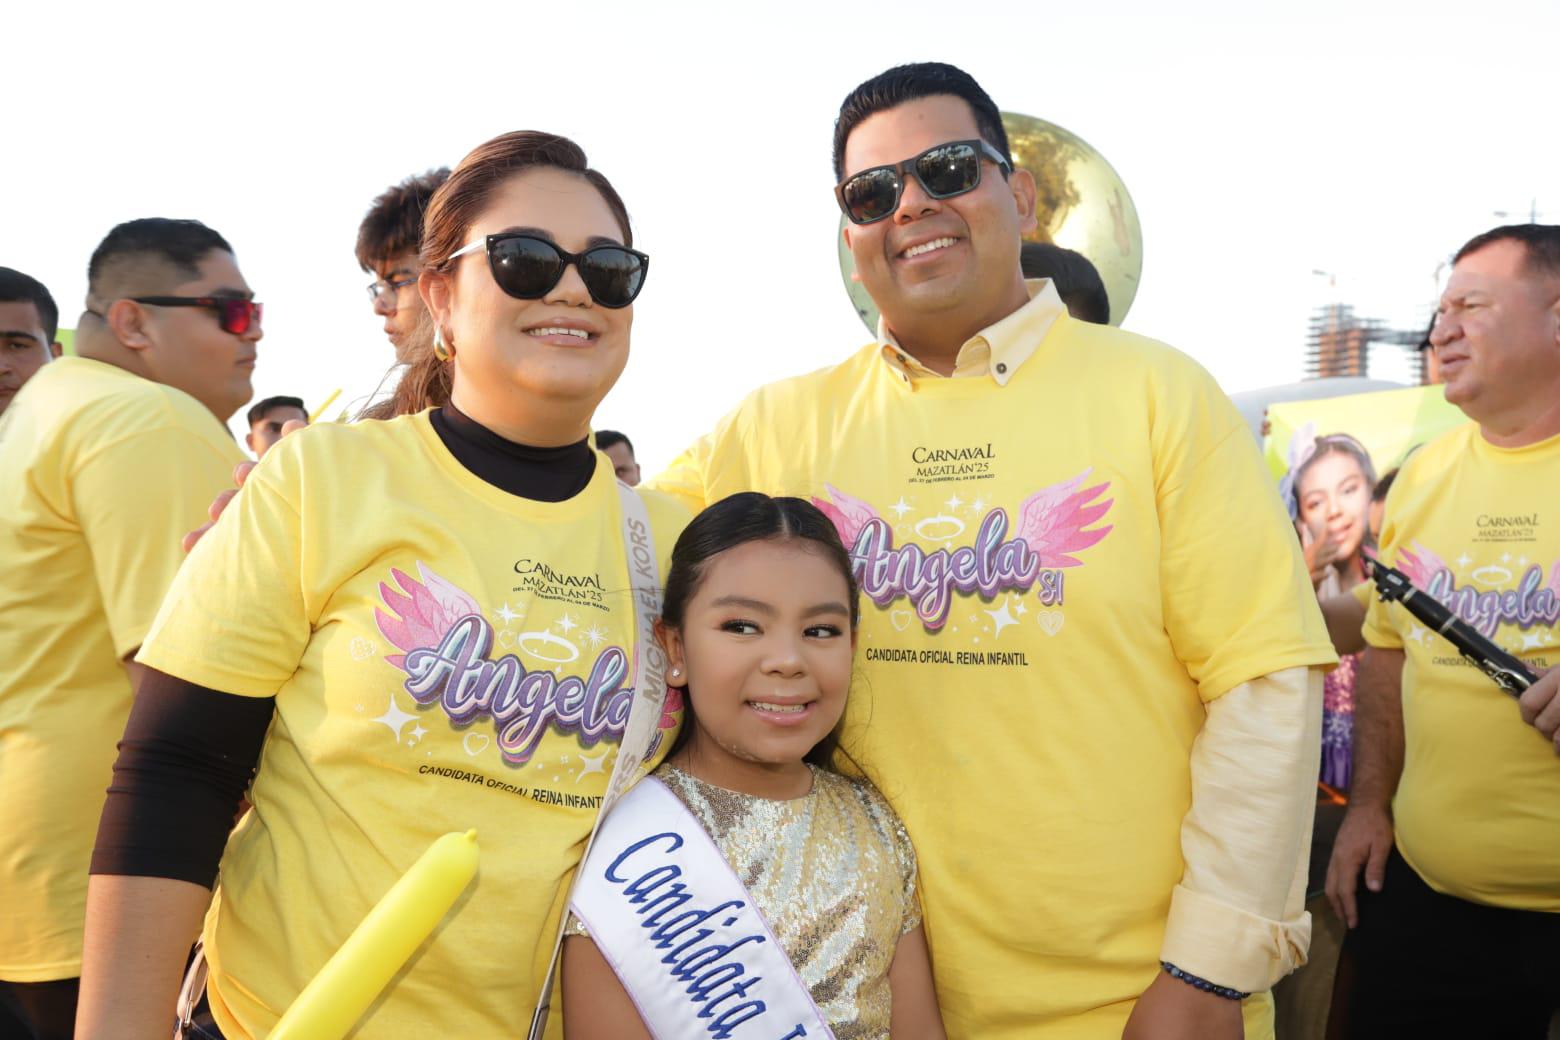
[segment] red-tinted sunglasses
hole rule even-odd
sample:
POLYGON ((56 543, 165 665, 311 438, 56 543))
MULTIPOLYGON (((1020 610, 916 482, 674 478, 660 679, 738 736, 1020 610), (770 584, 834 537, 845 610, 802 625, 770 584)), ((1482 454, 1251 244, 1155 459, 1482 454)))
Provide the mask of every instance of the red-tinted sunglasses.
POLYGON ((198 297, 149 296, 130 298, 135 302, 145 305, 179 307, 201 307, 216 311, 222 329, 230 334, 243 335, 261 324, 263 305, 252 300, 229 297, 198 297))

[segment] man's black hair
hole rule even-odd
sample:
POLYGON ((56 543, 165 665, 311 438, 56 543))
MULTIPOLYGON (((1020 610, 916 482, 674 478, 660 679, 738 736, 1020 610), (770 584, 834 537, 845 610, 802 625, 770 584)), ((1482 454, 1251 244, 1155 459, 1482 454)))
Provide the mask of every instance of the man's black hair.
POLYGON ((296 408, 307 415, 307 411, 301 398, 290 396, 279 395, 266 398, 252 406, 246 414, 246 424, 252 426, 266 415, 272 409, 284 407, 296 408))
MULTIPOLYGON (((31 302, 36 309, 49 343, 53 343, 57 338, 58 326, 58 308, 52 296, 44 285, 29 275, 8 267, 0 267, 0 302, 31 302)), ((42 345, 47 348, 47 343, 42 345)))
POLYGON ((1098 324, 1109 324, 1110 304, 1106 288, 1095 266, 1080 253, 1049 243, 1026 243, 1021 246, 1021 266, 1024 278, 1050 278, 1072 317, 1098 324))
POLYGON ((1555 276, 1560 274, 1560 225, 1528 223, 1500 226, 1474 237, 1461 247, 1454 257, 1454 264, 1469 255, 1499 241, 1514 241, 1522 243, 1526 248, 1526 270, 1555 276))
POLYGON ((634 448, 628 437, 621 432, 610 430, 597 430, 595 434, 596 449, 604 452, 610 447, 619 443, 627 445, 630 455, 634 455, 634 448))
POLYGON ((924 62, 896 66, 860 84, 842 102, 834 130, 833 147, 833 164, 836 182, 843 179, 843 158, 848 135, 867 117, 928 96, 951 95, 963 99, 971 108, 980 137, 992 145, 1006 158, 1012 154, 998 107, 974 78, 959 68, 945 63, 924 62))
POLYGON ((143 218, 122 223, 112 229, 92 253, 88 269, 88 293, 96 295, 106 269, 117 260, 130 257, 145 257, 163 261, 191 279, 198 277, 200 262, 213 251, 233 252, 232 248, 222 236, 199 221, 162 218, 143 218))
POLYGON ((434 193, 448 178, 451 171, 447 166, 409 177, 387 189, 375 198, 360 225, 355 251, 358 262, 365 272, 372 272, 376 264, 408 252, 416 253, 420 250, 423 216, 434 193))

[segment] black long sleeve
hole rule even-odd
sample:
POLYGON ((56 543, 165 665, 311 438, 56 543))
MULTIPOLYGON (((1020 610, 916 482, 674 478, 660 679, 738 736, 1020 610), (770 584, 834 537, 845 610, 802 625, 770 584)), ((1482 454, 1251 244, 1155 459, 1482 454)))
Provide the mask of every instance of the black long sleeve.
POLYGON ((242 697, 213 690, 149 668, 133 704, 101 818, 90 873, 173 878, 209 887, 214 883, 220 858, 237 809, 255 769, 274 712, 275 698, 242 697))

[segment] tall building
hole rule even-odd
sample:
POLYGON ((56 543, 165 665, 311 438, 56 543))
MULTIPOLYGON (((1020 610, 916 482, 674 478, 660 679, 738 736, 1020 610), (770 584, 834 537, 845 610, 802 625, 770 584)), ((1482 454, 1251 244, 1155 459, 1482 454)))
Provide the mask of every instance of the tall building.
POLYGON ((1306 359, 1306 378, 1351 377, 1377 377, 1422 384, 1431 382, 1429 351, 1420 348, 1428 336, 1424 326, 1413 329, 1392 329, 1381 319, 1361 317, 1348 303, 1334 302, 1317 307, 1310 319, 1306 359))

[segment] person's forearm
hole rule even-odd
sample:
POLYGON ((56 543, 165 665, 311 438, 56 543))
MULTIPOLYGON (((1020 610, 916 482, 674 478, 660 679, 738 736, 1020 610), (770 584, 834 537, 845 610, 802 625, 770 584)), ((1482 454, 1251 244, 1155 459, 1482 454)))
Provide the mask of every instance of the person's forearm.
POLYGON ((1366 614, 1366 609, 1351 592, 1321 600, 1319 605, 1332 643, 1336 652, 1341 655, 1356 653, 1364 649, 1365 645, 1362 629, 1366 614))
POLYGON ((1385 809, 1389 806, 1403 769, 1404 747, 1401 685, 1404 657, 1402 651, 1367 647, 1356 675, 1353 744, 1353 762, 1350 802, 1357 805, 1385 809))
POLYGON ((1322 681, 1320 670, 1297 666, 1242 684, 1211 703, 1191 758, 1192 799, 1180 833, 1186 872, 1173 894, 1160 958, 1214 984, 1243 991, 1262 990, 1304 961, 1311 926, 1304 912, 1304 883, 1320 744, 1322 681))
POLYGON ((166 1040, 172 1028, 176 1001, 188 953, 199 933, 202 919, 213 895, 209 889, 187 882, 155 877, 95 875, 89 881, 81 983, 76 1022, 76 1037, 80 1040, 166 1040))

